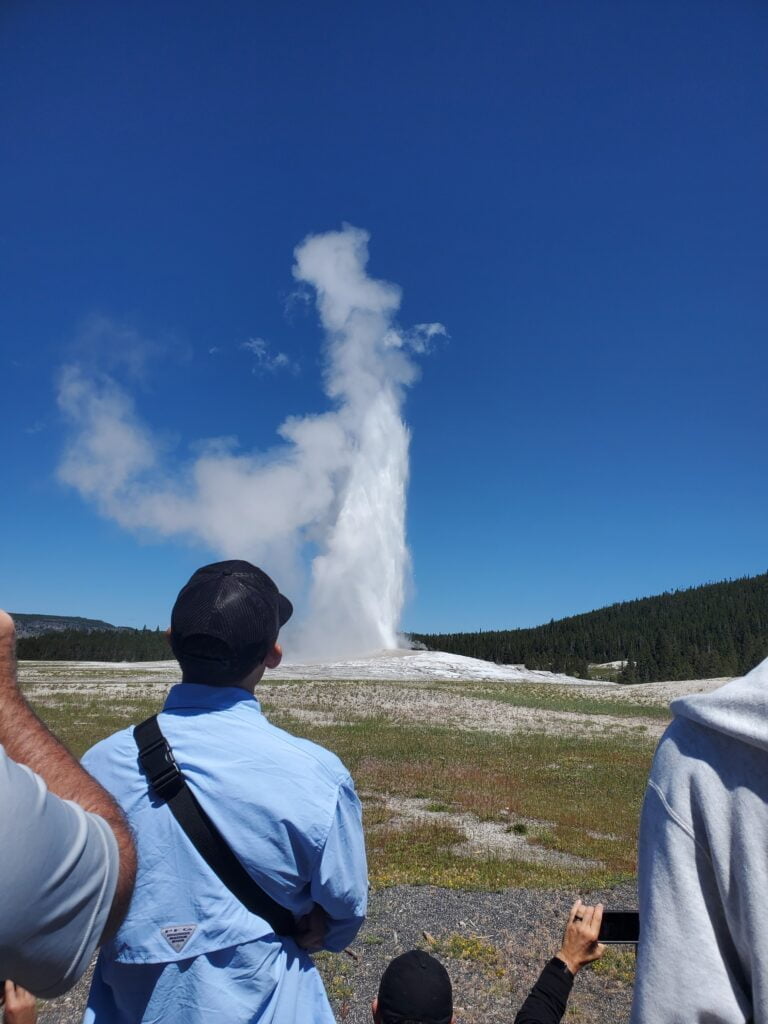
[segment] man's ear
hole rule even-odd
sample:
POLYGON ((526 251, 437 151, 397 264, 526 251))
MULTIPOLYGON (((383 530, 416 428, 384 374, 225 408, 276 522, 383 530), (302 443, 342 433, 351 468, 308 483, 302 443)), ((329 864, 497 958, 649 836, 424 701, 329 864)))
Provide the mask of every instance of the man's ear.
POLYGON ((272 669, 277 668, 281 662, 282 658, 282 649, 279 643, 276 642, 271 650, 267 654, 264 660, 264 663, 267 668, 272 669))
POLYGON ((378 1011, 378 998, 375 996, 371 1004, 371 1010, 373 1018, 375 1024, 380 1024, 380 1019, 378 1011))
POLYGON ((165 631, 165 635, 166 641, 170 646, 171 636, 171 628, 169 625, 165 631))

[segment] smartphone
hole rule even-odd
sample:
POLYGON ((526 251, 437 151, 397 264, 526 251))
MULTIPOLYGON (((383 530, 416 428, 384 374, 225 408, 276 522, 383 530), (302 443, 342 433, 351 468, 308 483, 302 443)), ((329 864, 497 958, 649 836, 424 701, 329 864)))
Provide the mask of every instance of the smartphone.
POLYGON ((618 912, 604 911, 599 934, 599 942, 609 944, 620 944, 625 943, 637 944, 639 939, 639 914, 635 912, 618 912))

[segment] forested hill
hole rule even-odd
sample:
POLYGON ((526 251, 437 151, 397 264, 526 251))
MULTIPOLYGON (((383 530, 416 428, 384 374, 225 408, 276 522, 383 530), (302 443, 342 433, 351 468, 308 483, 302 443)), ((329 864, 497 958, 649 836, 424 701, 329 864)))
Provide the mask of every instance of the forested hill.
POLYGON ((22 638, 37 636, 47 633, 71 630, 88 633, 96 631, 113 631, 121 628, 101 620, 72 616, 61 616, 21 613, 11 613, 16 626, 17 637, 22 638))
POLYGON ((446 634, 411 634, 412 639, 432 649, 494 661, 588 677, 588 665, 617 661, 628 662, 618 678, 625 683, 741 675, 768 655, 768 573, 757 576, 705 585, 626 602, 527 629, 446 634))
POLYGON ((102 620, 81 617, 15 613, 11 613, 16 625, 18 657, 23 660, 120 661, 147 661, 166 660, 172 657, 164 631, 116 626, 102 620))
POLYGON ((139 630, 125 627, 112 629, 88 631, 72 628, 19 639, 17 645, 18 658, 24 660, 111 661, 124 661, 131 662, 169 660, 172 656, 164 630, 145 629, 139 630))

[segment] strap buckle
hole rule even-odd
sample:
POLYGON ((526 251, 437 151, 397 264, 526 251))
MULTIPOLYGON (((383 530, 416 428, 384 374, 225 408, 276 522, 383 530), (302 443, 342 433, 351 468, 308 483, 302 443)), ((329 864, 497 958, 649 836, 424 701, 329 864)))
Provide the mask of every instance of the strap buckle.
POLYGON ((139 751, 139 758, 142 768, 148 777, 151 786, 160 797, 166 800, 178 790, 183 783, 183 779, 171 749, 164 737, 151 743, 139 751))

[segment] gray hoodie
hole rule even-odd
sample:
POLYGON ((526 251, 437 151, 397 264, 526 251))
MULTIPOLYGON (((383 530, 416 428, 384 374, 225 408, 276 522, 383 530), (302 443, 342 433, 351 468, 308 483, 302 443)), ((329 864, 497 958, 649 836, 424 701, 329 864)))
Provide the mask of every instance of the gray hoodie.
POLYGON ((713 692, 685 697, 671 703, 674 719, 663 736, 655 755, 642 812, 638 864, 641 929, 631 1024, 742 1024, 746 1021, 768 1024, 768 658, 744 677, 736 678, 713 692))

